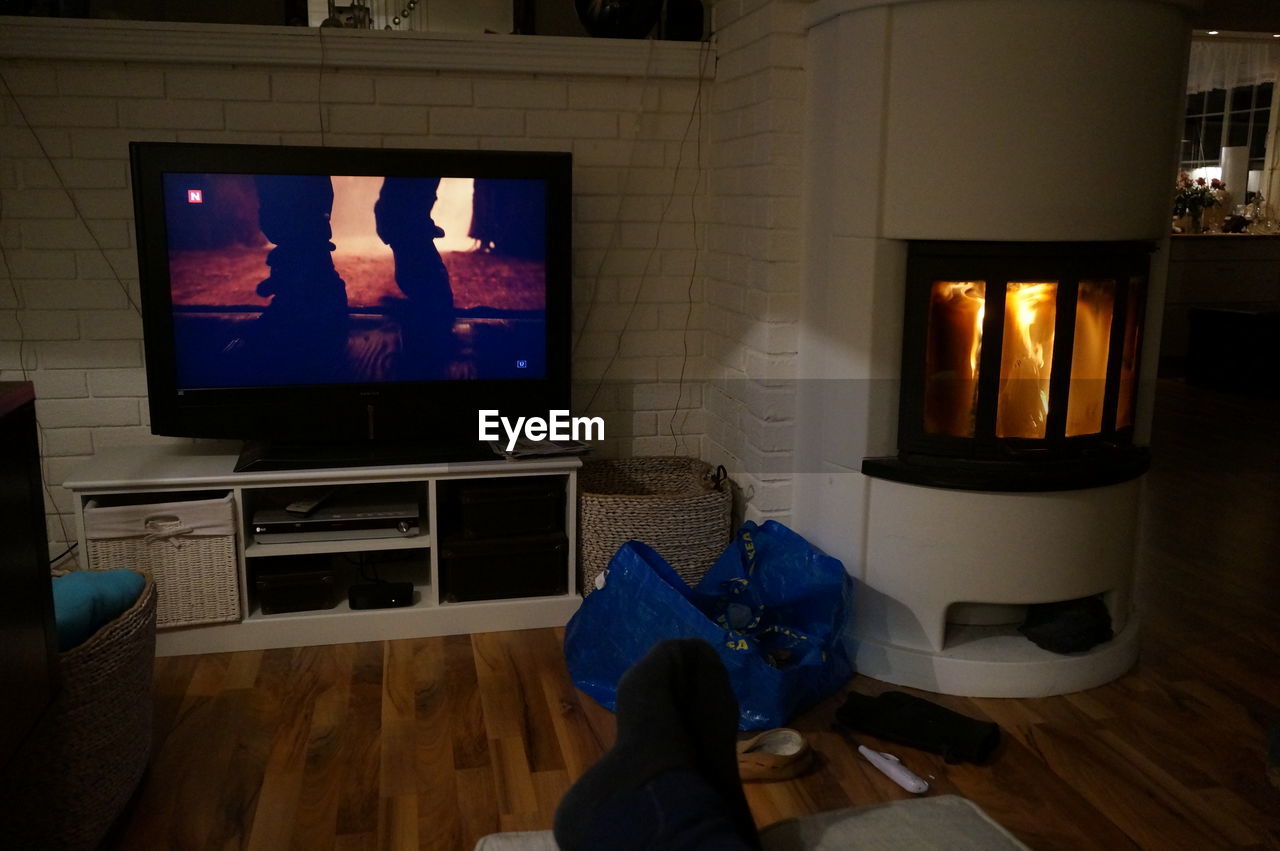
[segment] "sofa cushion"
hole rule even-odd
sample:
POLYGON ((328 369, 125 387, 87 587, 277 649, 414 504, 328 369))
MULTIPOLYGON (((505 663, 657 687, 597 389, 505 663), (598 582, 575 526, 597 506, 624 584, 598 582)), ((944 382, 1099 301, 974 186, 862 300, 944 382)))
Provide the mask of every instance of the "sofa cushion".
POLYGON ((481 838, 475 847, 475 851, 559 851, 559 847, 554 838, 551 830, 542 831, 515 831, 492 834, 481 838))
POLYGON ((773 824, 761 832, 763 851, 832 851, 855 848, 859 851, 900 851, 904 849, 934 849, 950 851, 994 851, 1027 848, 969 800, 952 794, 931 797, 908 799, 827 812, 773 824))
POLYGON ((135 571, 126 569, 101 571, 75 571, 53 579, 53 601, 59 652, 65 652, 83 643, 101 628, 131 608, 137 601, 145 585, 145 578, 135 571))

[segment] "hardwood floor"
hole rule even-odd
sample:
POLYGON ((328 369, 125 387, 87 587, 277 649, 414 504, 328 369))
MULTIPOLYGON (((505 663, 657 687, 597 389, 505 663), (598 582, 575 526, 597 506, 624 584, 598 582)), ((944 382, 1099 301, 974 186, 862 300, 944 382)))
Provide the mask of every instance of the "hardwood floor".
MULTIPOLYGON (((898 746, 892 748, 938 792, 966 795, 1033 848, 1280 848, 1280 791, 1268 783, 1265 759, 1269 729, 1280 717, 1280 401, 1231 396, 1162 381, 1158 395, 1153 470, 1148 476, 1137 600, 1143 623, 1141 660, 1135 670, 1113 684, 1081 693, 1030 701, 925 696, 965 713, 998 721, 1006 741, 988 766, 946 766, 939 758, 898 746)), ((559 629, 160 659, 156 667, 157 749, 144 784, 110 840, 111 848, 412 848, 467 849, 489 831, 547 828, 560 795, 612 743, 614 717, 574 690, 561 661, 559 629)), ((793 722, 810 736, 821 758, 818 770, 790 782, 748 785, 748 798, 760 826, 795 815, 909 796, 866 764, 830 725, 837 697, 793 722)), ((857 676, 850 688, 870 694, 889 687, 857 676)))

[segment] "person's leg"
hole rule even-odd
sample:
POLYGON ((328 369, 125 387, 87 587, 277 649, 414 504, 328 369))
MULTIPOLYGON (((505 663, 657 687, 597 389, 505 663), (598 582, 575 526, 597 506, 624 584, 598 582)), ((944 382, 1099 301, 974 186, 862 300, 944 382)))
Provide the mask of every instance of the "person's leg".
POLYGON ((445 232, 435 224, 431 214, 437 198, 439 179, 386 177, 374 208, 377 235, 393 250, 395 283, 408 299, 395 311, 400 324, 404 358, 399 373, 401 377, 418 379, 443 377, 443 371, 454 352, 454 328, 455 310, 449 274, 433 241, 445 232))
POLYGON ((431 214, 437 198, 439 179, 386 177, 374 208, 377 234, 391 249, 394 257, 396 282, 401 291, 423 310, 429 310, 452 323, 453 301, 448 273, 433 241, 445 232, 435 224, 431 214))
POLYGON ((624 675, 617 690, 617 742, 565 795, 555 816, 555 838, 564 851, 593 848, 698 848, 737 849, 759 848, 755 827, 738 778, 735 745, 738 707, 724 668, 714 650, 701 640, 668 640, 656 646, 624 675))
POLYGON ((260 230, 274 246, 265 259, 271 274, 257 286, 257 293, 272 300, 246 336, 250 349, 246 354, 254 361, 258 375, 283 381, 303 378, 314 380, 336 377, 345 367, 349 318, 346 286, 333 265, 330 218, 333 201, 333 189, 329 177, 305 175, 261 175, 254 178, 258 197, 260 230))

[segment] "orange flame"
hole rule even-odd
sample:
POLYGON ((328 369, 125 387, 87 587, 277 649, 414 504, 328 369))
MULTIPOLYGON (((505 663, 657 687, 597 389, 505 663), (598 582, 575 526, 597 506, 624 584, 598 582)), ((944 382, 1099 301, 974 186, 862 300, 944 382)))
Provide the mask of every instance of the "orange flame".
POLYGON ((1115 282, 1111 280, 1080 281, 1077 305, 1066 429, 1067 437, 1101 432, 1110 346, 1111 327, 1115 304, 1115 282))
POLYGON ((1044 438, 1046 430, 1049 401, 1049 382, 1052 366, 1057 287, 1057 282, 1011 282, 1007 284, 1000 389, 997 413, 997 437, 1044 438))
POLYGON ((981 351, 983 317, 985 313, 985 281, 935 281, 931 289, 925 371, 926 380, 924 422, 926 432, 961 437, 974 437, 978 369, 981 351))

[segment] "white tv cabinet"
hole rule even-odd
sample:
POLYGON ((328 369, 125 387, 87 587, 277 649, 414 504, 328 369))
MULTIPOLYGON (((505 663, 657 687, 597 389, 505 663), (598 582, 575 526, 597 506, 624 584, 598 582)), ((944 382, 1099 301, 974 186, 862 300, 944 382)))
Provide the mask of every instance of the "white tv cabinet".
POLYGON ((564 458, 235 473, 236 454, 183 446, 115 448, 101 452, 71 473, 63 486, 73 494, 80 550, 84 564, 91 544, 85 537, 84 509, 91 499, 121 499, 165 502, 193 492, 231 493, 237 516, 236 555, 242 621, 160 630, 157 639, 157 655, 176 655, 340 643, 559 626, 564 624, 582 602, 576 588, 576 482, 580 459, 564 458), (437 488, 445 481, 505 479, 536 476, 564 479, 563 531, 567 539, 566 594, 452 603, 441 589, 437 488), (390 550, 403 554, 406 565, 392 578, 413 580, 415 603, 407 607, 351 610, 344 597, 332 609, 264 614, 249 579, 260 559, 325 554, 387 554, 390 550), (254 507, 298 491, 340 489, 357 486, 375 489, 382 485, 414 491, 422 507, 418 534, 411 537, 360 536, 344 540, 314 540, 264 544, 255 541, 250 527, 254 507))

